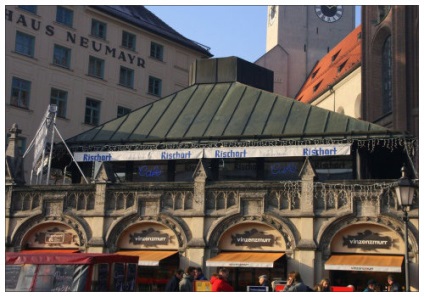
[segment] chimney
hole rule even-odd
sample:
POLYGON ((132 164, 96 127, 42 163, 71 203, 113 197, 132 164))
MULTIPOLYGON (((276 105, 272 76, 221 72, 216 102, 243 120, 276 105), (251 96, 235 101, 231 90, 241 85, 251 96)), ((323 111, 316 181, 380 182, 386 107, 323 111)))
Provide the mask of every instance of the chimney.
POLYGON ((273 71, 249 62, 237 57, 227 57, 225 58, 203 59, 198 59, 190 66, 190 85, 199 84, 208 84, 221 83, 238 82, 260 89, 271 92, 273 92, 273 71))

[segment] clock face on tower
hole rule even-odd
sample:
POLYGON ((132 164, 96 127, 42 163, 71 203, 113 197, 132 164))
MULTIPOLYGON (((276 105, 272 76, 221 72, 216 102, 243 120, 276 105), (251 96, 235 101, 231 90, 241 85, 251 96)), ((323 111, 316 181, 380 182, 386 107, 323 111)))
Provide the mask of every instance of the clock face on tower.
POLYGON ((343 14, 343 9, 341 5, 316 5, 315 7, 315 11, 317 15, 321 20, 326 22, 331 23, 335 22, 341 18, 343 14))

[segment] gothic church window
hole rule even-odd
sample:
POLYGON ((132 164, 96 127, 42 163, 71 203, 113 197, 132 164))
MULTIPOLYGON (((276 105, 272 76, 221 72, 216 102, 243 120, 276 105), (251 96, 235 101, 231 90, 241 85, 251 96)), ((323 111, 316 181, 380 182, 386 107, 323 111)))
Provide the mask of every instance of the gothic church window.
POLYGON ((383 110, 383 114, 386 114, 392 112, 392 63, 391 36, 386 38, 383 46, 382 55, 382 71, 383 99, 382 106, 383 110))

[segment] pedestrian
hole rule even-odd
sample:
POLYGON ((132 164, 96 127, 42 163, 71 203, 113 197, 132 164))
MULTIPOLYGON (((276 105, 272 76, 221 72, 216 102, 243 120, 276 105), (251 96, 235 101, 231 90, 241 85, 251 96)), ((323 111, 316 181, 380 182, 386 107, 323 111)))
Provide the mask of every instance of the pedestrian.
POLYGON ((329 279, 325 278, 324 278, 320 281, 321 282, 314 287, 314 291, 321 292, 330 292, 330 283, 329 279))
POLYGON ((367 284, 367 288, 362 292, 375 292, 376 281, 374 279, 370 279, 367 284))
POLYGON ((392 292, 400 292, 401 290, 399 283, 395 281, 395 279, 393 275, 391 274, 389 274, 387 278, 387 280, 388 286, 387 291, 392 292))
POLYGON ((182 292, 193 292, 194 290, 194 280, 195 268, 191 266, 190 266, 186 268, 186 271, 183 276, 179 283, 179 291, 182 292))
POLYGON ((264 287, 268 287, 268 291, 270 291, 270 287, 268 277, 267 275, 263 275, 259 276, 259 285, 264 287))
POLYGON ((228 281, 229 275, 229 270, 225 268, 221 268, 219 271, 218 275, 215 277, 214 275, 211 279, 212 289, 213 292, 233 292, 234 288, 230 285, 228 281))
POLYGON ((204 275, 201 267, 197 267, 195 270, 195 280, 207 280, 206 276, 204 275))
POLYGON ((179 269, 175 271, 174 274, 168 282, 165 287, 165 292, 178 292, 179 290, 179 283, 182 277, 183 277, 184 271, 181 269, 179 269))
POLYGON ((302 279, 299 272, 297 272, 293 271, 289 273, 288 279, 286 285, 283 290, 283 292, 304 292, 313 291, 313 290, 303 283, 302 279))

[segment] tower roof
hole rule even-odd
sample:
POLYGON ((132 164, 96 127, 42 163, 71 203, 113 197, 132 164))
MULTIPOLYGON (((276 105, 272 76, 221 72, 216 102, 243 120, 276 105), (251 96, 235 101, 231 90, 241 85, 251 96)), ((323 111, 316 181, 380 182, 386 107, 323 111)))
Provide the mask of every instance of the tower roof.
POLYGON ((297 100, 309 104, 325 92, 332 86, 336 84, 350 73, 361 65, 361 40, 362 28, 361 25, 356 28, 322 58, 315 66, 312 70, 295 98, 297 100))

